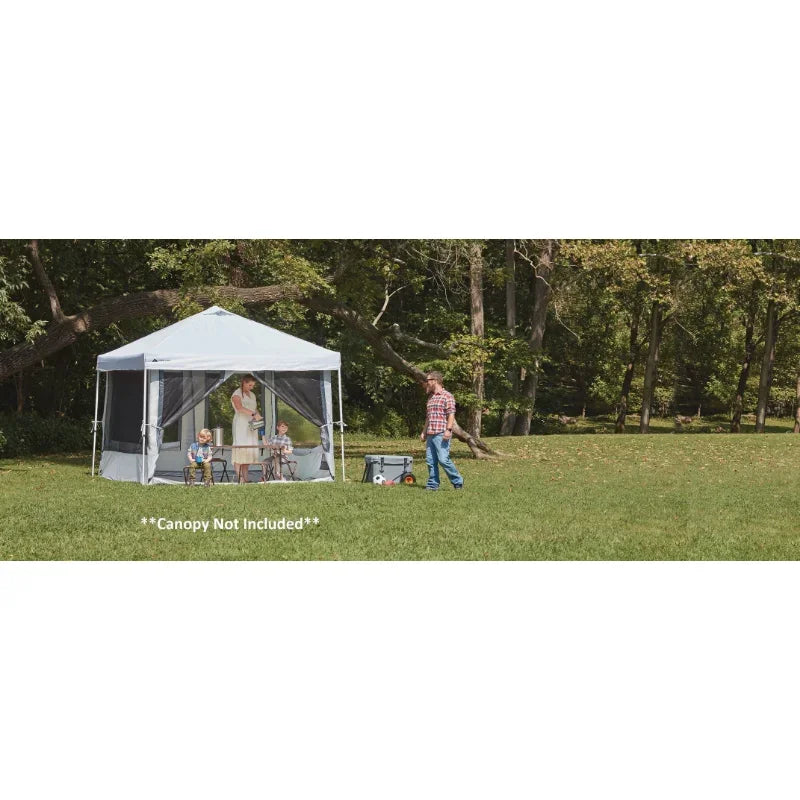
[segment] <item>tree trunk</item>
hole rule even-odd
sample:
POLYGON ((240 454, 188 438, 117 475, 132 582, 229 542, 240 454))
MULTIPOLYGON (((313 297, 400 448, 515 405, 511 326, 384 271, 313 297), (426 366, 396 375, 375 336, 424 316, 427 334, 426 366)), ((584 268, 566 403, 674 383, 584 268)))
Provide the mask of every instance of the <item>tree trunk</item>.
POLYGON ((65 403, 69 406, 68 398, 65 397, 66 382, 73 356, 74 345, 60 351, 53 360, 53 373, 48 382, 48 398, 47 402, 49 416, 54 417, 59 415, 65 403))
POLYGON ((767 407, 772 379, 778 329, 777 310, 775 301, 771 298, 768 303, 765 333, 765 347, 760 376, 758 402, 756 414, 756 433, 764 433, 767 407))
MULTIPOLYGON (((470 242, 469 249, 470 279, 471 333, 481 345, 484 337, 483 278, 483 248, 481 242, 470 242)), ((482 411, 484 403, 484 376, 485 368, 482 355, 472 363, 472 390, 475 406, 470 408, 467 417, 467 430, 473 437, 480 438, 482 422, 482 411)))
POLYGON ((648 433, 653 394, 657 378, 658 363, 662 330, 662 321, 663 309, 659 301, 654 301, 651 308, 650 337, 646 367, 645 372, 639 433, 648 433))
POLYGON ((795 416, 795 421, 793 431, 795 433, 800 433, 800 372, 799 370, 796 380, 795 416))
POLYGON ((19 415, 24 412, 27 393, 26 391, 27 385, 27 372, 23 370, 14 375, 14 382, 16 393, 16 411, 19 415))
POLYGON ((558 247, 558 240, 545 240, 542 244, 534 277, 535 289, 531 317, 531 332, 529 340, 529 347, 534 356, 534 363, 525 376, 521 392, 527 407, 524 412, 517 415, 514 430, 515 435, 528 435, 530 431, 531 421, 535 405, 538 383, 540 358, 542 351, 548 305, 551 293, 550 281, 554 267, 554 263, 558 247))
POLYGON ((228 271, 228 283, 232 286, 239 288, 247 286, 247 275, 242 266, 242 258, 244 251, 245 243, 239 239, 236 244, 236 248, 235 259, 229 251, 223 255, 223 259, 226 264, 228 271))
POLYGON ((629 353, 618 406, 617 417, 615 425, 615 433, 624 433, 628 406, 628 399, 634 373, 637 354, 637 344, 640 314, 640 310, 637 306, 632 312, 629 336, 629 353))
MULTIPOLYGON (((513 339, 516 335, 516 292, 515 269, 515 240, 506 240, 505 247, 506 287, 506 326, 509 337, 513 339)), ((509 435, 513 433, 516 420, 516 413, 509 408, 505 408, 500 431, 501 436, 509 435)), ((510 387, 511 396, 517 398, 519 391, 519 370, 513 367, 507 372, 507 377, 510 387)))
POLYGON ((745 353, 740 372, 737 388, 730 428, 731 433, 739 433, 741 429, 741 418, 743 410, 743 398, 749 376, 752 358, 755 347, 754 336, 754 320, 749 318, 746 324, 745 353))

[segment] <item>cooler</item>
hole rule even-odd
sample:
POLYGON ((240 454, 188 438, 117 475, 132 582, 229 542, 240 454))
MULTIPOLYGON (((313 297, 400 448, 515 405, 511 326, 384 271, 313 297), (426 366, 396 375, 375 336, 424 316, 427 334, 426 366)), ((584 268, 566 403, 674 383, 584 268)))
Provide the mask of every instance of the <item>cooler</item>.
POLYGON ((411 482, 413 482, 412 470, 413 466, 413 457, 402 455, 365 455, 365 467, 362 482, 372 482, 375 475, 382 474, 387 481, 391 480, 397 483, 403 481, 406 476, 411 476, 411 482))

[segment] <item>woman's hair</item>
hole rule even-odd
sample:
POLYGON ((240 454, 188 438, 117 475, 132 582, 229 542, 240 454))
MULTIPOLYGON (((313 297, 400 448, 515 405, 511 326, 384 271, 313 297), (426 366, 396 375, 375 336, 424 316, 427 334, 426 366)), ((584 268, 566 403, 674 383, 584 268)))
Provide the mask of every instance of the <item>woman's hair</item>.
POLYGON ((203 436, 210 438, 213 438, 210 430, 206 428, 202 428, 198 433, 198 437, 203 436))
POLYGON ((254 384, 257 383, 257 379, 253 375, 248 373, 242 377, 241 382, 243 383, 246 381, 252 381, 254 384))

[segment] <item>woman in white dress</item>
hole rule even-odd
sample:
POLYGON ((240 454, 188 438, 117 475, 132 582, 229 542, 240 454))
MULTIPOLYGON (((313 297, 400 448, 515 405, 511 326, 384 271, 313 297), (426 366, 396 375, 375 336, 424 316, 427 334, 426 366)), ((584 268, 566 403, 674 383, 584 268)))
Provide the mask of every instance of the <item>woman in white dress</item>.
POLYGON ((253 389, 257 381, 252 374, 243 376, 240 388, 235 391, 230 399, 234 409, 234 415, 232 427, 233 441, 232 462, 240 483, 248 482, 248 470, 249 464, 259 462, 259 443, 258 430, 250 429, 250 423, 253 419, 258 420, 262 419, 257 409, 257 400, 253 389), (242 447, 253 444, 255 448, 242 447))

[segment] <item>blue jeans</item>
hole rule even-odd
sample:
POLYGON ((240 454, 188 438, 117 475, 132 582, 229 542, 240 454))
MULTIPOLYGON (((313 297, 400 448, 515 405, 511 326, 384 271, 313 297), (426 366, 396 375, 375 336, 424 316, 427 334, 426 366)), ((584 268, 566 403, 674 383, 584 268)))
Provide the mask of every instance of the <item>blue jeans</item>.
POLYGON ((439 465, 444 470, 454 487, 460 486, 464 483, 462 478, 450 456, 450 440, 444 440, 443 433, 428 434, 426 438, 426 460, 429 470, 429 477, 425 488, 438 489, 440 481, 439 465))

